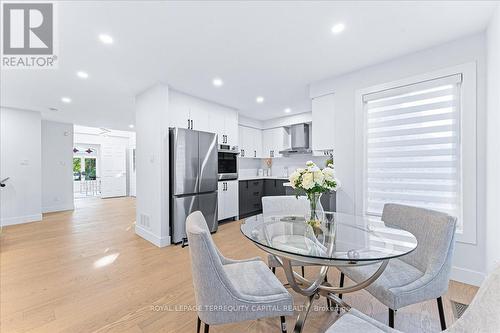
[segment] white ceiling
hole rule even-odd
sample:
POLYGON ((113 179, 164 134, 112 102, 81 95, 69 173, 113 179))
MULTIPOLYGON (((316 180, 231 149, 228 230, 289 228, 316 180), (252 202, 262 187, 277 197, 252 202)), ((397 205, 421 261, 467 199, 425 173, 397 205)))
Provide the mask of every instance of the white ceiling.
POLYGON ((308 111, 310 107, 307 90, 310 82, 347 72, 484 30, 496 2, 463 1, 368 2, 262 2, 200 2, 120 1, 67 1, 58 3, 59 66, 57 70, 1 70, 1 105, 42 111, 44 118, 90 126, 124 129, 134 121, 134 96, 156 82, 162 81, 181 91, 239 109, 242 115, 259 119, 266 119, 283 116, 283 108, 290 107, 293 113, 308 111), (101 33, 109 33, 114 39, 114 45, 102 45, 97 36, 101 33), (331 27, 338 22, 346 23, 346 30, 338 35, 331 34, 331 27), (85 70, 90 76, 86 81, 76 77, 77 70, 85 70), (211 82, 214 77, 221 77, 225 84, 217 89, 211 82), (72 97, 72 104, 65 104, 59 100, 63 96, 72 97), (257 104, 254 99, 259 95, 266 97, 264 104, 257 104), (60 111, 48 111, 49 107, 56 107, 60 111))

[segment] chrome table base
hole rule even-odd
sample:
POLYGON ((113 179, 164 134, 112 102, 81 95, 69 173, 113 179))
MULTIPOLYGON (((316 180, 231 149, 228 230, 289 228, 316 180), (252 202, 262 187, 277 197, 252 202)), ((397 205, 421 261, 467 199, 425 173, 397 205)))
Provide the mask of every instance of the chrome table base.
MULTIPOLYGON (((294 333, 301 333, 312 304, 315 298, 322 296, 327 298, 335 303, 337 307, 349 311, 350 306, 336 295, 340 294, 344 294, 357 291, 365 288, 375 281, 382 273, 388 264, 388 260, 378 261, 381 265, 372 276, 365 280, 352 286, 344 287, 332 287, 330 283, 324 282, 327 273, 330 266, 325 265, 321 266, 320 270, 315 279, 311 281, 305 278, 293 271, 290 259, 280 257, 278 258, 282 265, 288 282, 288 286, 298 293, 307 297, 305 302, 295 324, 294 333)), ((354 262, 349 266, 355 266, 358 264, 354 262)))

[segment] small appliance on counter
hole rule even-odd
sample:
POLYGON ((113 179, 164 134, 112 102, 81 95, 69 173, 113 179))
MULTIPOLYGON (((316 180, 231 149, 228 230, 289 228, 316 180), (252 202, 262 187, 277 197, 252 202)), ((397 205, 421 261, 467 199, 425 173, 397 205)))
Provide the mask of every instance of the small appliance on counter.
POLYGON ((231 147, 228 145, 220 144, 218 150, 218 180, 234 180, 238 179, 238 174, 237 157, 239 154, 238 147, 231 147))
POLYGON ((262 169, 258 169, 258 174, 256 174, 260 177, 264 176, 264 170, 262 169))

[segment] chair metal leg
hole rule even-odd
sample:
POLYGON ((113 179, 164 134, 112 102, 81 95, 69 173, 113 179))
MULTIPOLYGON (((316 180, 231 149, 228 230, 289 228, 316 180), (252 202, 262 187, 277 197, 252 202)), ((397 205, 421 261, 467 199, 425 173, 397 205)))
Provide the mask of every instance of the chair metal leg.
POLYGON ((273 274, 276 274, 276 268, 274 267, 272 267, 271 270, 273 274))
POLYGON ((205 323, 204 324, 204 333, 209 333, 209 325, 205 323))
POLYGON ((395 310, 389 308, 389 327, 394 328, 394 324, 395 310))
MULTIPOLYGON (((341 272, 340 279, 339 287, 341 287, 341 289, 344 285, 344 277, 345 279, 344 273, 341 272)), ((339 294, 338 296, 341 300, 342 298, 342 294, 339 294)))
POLYGON ((285 316, 280 316, 281 330, 282 333, 287 333, 286 327, 286 323, 285 316))
MULTIPOLYGON (((340 277, 339 287, 342 288, 344 285, 344 277, 345 279, 344 273, 341 272, 340 277)), ((340 314, 340 307, 337 308, 337 313, 340 314)), ((342 294, 339 294, 338 296, 341 300, 342 298, 342 294)))
MULTIPOLYGON (((330 300, 331 299, 327 298, 327 303, 328 311, 332 310, 331 309, 331 305, 332 305, 330 300)), ((325 282, 328 283, 328 278, 326 274, 325 277, 325 282)))
POLYGON ((442 297, 438 297, 437 300, 438 309, 439 313, 441 328, 442 331, 446 330, 446 323, 444 311, 442 299, 442 297))
POLYGON ((305 277, 305 270, 304 266, 301 266, 301 269, 302 277, 305 277))
POLYGON ((201 320, 198 316, 197 318, 197 333, 200 333, 201 324, 201 320))

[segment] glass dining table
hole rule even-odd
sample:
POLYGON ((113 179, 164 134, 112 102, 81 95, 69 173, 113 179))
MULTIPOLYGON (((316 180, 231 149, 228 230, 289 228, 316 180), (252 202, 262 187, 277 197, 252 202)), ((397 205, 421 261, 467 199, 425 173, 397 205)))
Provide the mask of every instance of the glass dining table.
POLYGON ((322 223, 313 227, 306 223, 305 218, 300 216, 269 216, 259 215, 247 218, 241 224, 241 232, 260 249, 275 256, 277 260, 283 267, 289 287, 299 294, 306 296, 305 304, 301 307, 294 329, 295 333, 301 332, 314 298, 324 297, 336 304, 339 309, 349 310, 350 306, 337 295, 358 291, 367 287, 381 275, 391 259, 407 255, 417 248, 417 240, 414 235, 406 231, 385 226, 380 220, 347 214, 328 212, 322 212, 322 223), (363 265, 378 265, 373 274, 365 280, 357 282, 353 285, 342 287, 336 287, 325 280, 329 267, 360 266, 363 265), (312 278, 305 278, 292 270, 292 261, 297 262, 305 266, 319 266, 318 273, 312 278))

